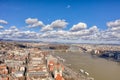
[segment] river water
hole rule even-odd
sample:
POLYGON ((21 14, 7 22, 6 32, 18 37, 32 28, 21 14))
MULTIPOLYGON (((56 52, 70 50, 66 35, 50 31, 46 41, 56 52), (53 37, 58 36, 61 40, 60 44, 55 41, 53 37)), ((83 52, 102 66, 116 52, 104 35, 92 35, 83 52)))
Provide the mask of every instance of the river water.
POLYGON ((88 72, 90 75, 92 77, 96 80, 120 80, 120 64, 119 64, 116 62, 115 62, 101 58, 91 56, 90 54, 86 53, 73 52, 71 53, 53 53, 57 56, 59 56, 65 59, 67 61, 64 63, 69 64, 71 64, 69 67, 78 72, 79 72, 80 69, 82 69, 88 72))

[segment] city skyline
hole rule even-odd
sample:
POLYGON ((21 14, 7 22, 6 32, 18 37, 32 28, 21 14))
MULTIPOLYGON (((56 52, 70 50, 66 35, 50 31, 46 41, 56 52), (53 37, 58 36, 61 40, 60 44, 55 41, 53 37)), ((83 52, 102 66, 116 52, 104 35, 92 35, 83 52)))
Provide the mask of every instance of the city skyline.
POLYGON ((35 0, 19 0, 21 1, 13 0, 0 0, 0 38, 3 39, 32 40, 54 41, 59 42, 65 42, 90 43, 118 43, 119 45, 120 35, 120 17, 119 13, 120 13, 119 9, 120 5, 120 1, 118 0, 68 0, 35 0))

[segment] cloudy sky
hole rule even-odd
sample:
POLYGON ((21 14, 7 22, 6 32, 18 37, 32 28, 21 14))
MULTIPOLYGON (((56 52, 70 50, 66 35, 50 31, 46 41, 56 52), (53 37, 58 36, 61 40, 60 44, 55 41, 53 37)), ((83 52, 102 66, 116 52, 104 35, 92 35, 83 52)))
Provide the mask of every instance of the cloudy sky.
POLYGON ((120 0, 0 0, 0 39, 6 39, 25 40, 38 40, 60 42, 66 42, 85 43, 116 43, 120 44, 120 0))

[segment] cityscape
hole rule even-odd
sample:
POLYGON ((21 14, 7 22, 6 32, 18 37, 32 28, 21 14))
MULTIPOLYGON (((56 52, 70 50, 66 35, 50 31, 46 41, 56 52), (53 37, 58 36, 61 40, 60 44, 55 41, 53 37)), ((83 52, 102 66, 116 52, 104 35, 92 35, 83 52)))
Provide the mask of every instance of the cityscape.
POLYGON ((0 0, 0 80, 120 80, 120 0, 0 0))
MULTIPOLYGON (((80 69, 76 71, 73 64, 73 67, 71 62, 71 63, 65 60, 68 60, 61 56, 62 53, 64 57, 67 54, 72 57, 72 54, 79 56, 81 55, 88 54, 94 57, 98 58, 102 58, 106 60, 110 60, 110 61, 119 63, 120 61, 120 46, 110 45, 106 45, 80 44, 59 44, 43 43, 25 42, 4 41, 1 41, 0 44, 0 80, 94 80, 93 76, 92 78, 89 72, 84 71, 82 68, 78 68, 80 69)), ((76 64, 77 66, 77 63, 76 64)))

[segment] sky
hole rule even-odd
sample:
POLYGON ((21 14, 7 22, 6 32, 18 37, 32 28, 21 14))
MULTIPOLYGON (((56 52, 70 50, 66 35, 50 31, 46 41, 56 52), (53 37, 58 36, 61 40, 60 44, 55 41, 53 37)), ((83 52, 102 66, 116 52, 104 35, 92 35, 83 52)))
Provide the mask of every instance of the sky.
POLYGON ((120 37, 120 0, 0 0, 0 39, 8 39, 27 40, 36 40, 51 41, 64 42, 91 43, 118 43, 119 45, 120 37))

